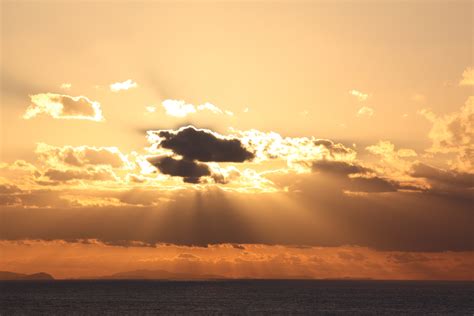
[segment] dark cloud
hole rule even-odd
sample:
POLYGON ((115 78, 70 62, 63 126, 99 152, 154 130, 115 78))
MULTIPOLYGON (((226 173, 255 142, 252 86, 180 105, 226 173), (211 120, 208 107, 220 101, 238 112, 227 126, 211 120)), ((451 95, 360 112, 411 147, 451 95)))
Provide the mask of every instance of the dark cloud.
POLYGON ((465 199, 472 202, 474 199, 474 173, 461 172, 456 170, 445 170, 441 169, 421 163, 416 163, 412 168, 411 176, 418 178, 424 178, 429 183, 430 188, 425 191, 429 194, 442 195, 465 199))
POLYGON ((159 147, 172 150, 174 154, 182 157, 182 159, 177 159, 173 157, 154 157, 148 159, 150 163, 163 173, 169 175, 182 177, 184 182, 193 183, 199 183, 202 176, 211 176, 215 182, 224 184, 230 181, 222 175, 213 173, 207 165, 200 162, 243 162, 254 158, 254 154, 247 150, 238 138, 226 138, 218 135, 208 130, 198 129, 192 126, 189 126, 178 129, 177 131, 169 130, 148 131, 157 135, 162 139, 157 144, 159 147))
MULTIPOLYGON (((374 192, 393 192, 406 187, 400 186, 399 182, 372 175, 375 173, 374 170, 356 164, 343 161, 321 160, 312 162, 312 170, 320 172, 328 175, 341 177, 345 179, 343 189, 355 192, 368 192, 366 193, 374 192), (350 175, 358 175, 358 176, 347 177, 350 175)), ((408 187, 405 189, 413 189, 408 187)))
POLYGON ((355 192, 392 192, 402 187, 396 182, 392 181, 380 177, 374 176, 376 177, 358 177, 350 178, 350 184, 348 189, 355 192))
POLYGON ((371 170, 370 169, 363 167, 359 165, 343 161, 323 160, 319 160, 312 163, 312 170, 317 171, 342 175, 348 175, 350 174, 365 173, 371 170))
POLYGON ((464 188, 474 188, 474 173, 469 173, 453 171, 449 171, 433 167, 422 163, 418 163, 412 166, 412 176, 414 177, 425 178, 433 183, 441 183, 452 186, 464 188))
POLYGON ((155 132, 164 139, 159 144, 160 147, 172 150, 175 154, 179 155, 188 160, 195 160, 203 162, 243 162, 254 158, 254 154, 249 151, 244 147, 239 139, 218 137, 212 132, 205 130, 197 129, 190 126, 174 131, 163 130, 155 132))
POLYGON ((206 176, 210 176, 211 172, 209 168, 206 164, 199 163, 191 160, 181 159, 181 160, 170 157, 154 157, 147 160, 158 169, 161 173, 173 176, 177 176, 182 177, 184 182, 193 183, 199 183, 201 177, 206 176))

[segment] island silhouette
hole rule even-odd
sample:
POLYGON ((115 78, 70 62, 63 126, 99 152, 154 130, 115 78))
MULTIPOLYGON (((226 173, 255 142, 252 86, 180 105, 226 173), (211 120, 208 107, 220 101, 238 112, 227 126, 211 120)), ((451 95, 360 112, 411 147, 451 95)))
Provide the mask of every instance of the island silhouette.
POLYGON ((31 274, 25 274, 6 271, 0 271, 0 280, 54 280, 53 276, 49 274, 44 272, 40 272, 31 274))

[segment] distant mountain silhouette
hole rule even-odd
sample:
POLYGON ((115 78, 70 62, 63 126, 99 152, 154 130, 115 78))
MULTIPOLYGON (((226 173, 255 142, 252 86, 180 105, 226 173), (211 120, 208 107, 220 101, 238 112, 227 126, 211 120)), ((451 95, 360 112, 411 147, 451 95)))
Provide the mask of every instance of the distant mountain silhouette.
POLYGON ((204 274, 179 273, 162 270, 135 270, 133 271, 121 272, 106 276, 98 277, 93 279, 119 279, 126 280, 124 279, 151 280, 205 280, 222 279, 226 279, 226 277, 218 275, 204 274))
POLYGON ((24 274, 5 271, 0 271, 0 280, 54 280, 54 278, 52 275, 42 272, 31 274, 24 274))

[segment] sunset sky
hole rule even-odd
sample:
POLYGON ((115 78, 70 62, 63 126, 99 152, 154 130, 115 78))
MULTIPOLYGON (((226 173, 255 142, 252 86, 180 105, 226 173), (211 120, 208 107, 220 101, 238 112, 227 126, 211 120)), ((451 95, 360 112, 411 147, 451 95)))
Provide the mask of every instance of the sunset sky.
POLYGON ((472 1, 176 1, 2 1, 1 9, 0 270, 24 273, 47 272, 58 278, 94 277, 125 271, 144 269, 219 275, 235 278, 293 278, 474 279, 474 123, 474 5, 472 1))

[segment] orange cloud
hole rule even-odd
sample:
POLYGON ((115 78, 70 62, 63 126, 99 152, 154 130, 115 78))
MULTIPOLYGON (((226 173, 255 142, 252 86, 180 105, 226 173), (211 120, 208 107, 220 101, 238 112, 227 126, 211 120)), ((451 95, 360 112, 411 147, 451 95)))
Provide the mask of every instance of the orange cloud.
POLYGON ((30 96, 32 104, 27 109, 23 116, 24 119, 31 119, 41 114, 45 114, 57 119, 74 119, 98 121, 103 121, 104 119, 99 102, 89 100, 87 97, 81 96, 72 97, 73 96, 50 93, 42 93, 30 96))
POLYGON ((457 112, 452 113, 448 115, 439 116, 426 108, 419 112, 433 124, 428 136, 432 141, 432 145, 427 152, 436 153, 456 153, 456 161, 452 163, 453 167, 457 168, 464 171, 472 171, 474 167, 474 97, 469 97, 464 106, 457 112))

